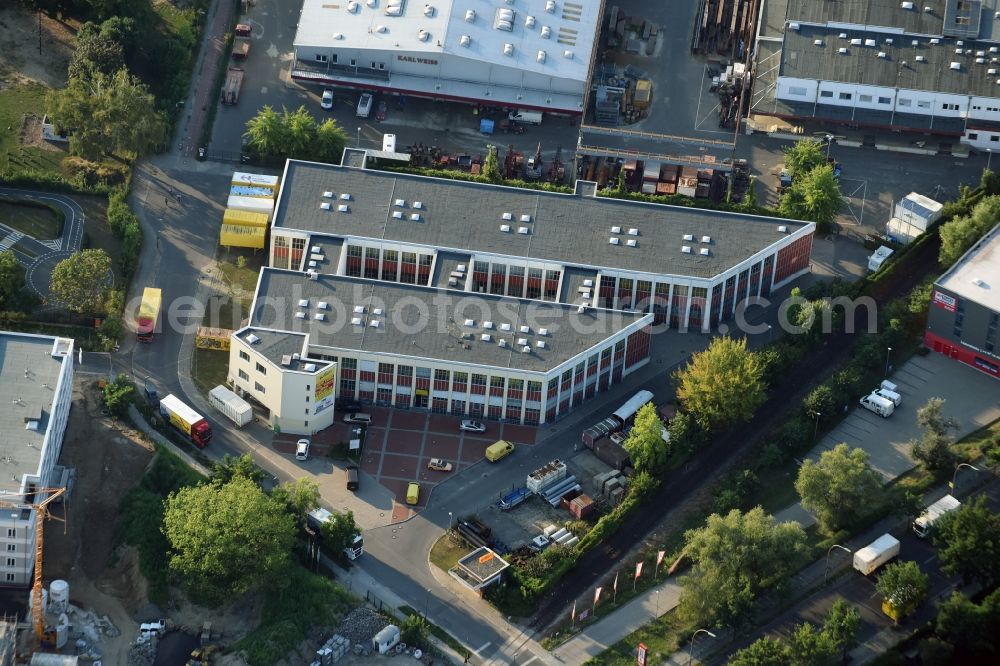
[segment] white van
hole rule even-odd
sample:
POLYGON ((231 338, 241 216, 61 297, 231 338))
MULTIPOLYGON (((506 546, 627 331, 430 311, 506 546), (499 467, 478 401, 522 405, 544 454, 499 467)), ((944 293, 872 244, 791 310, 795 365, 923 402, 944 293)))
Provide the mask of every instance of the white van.
POLYGON ((880 384, 880 388, 888 390, 894 392, 899 393, 898 387, 896 384, 888 380, 883 380, 880 384))
POLYGON ((356 116, 360 118, 369 118, 373 103, 373 98, 372 94, 366 92, 361 95, 356 110, 356 116))
POLYGON ((895 407, 892 401, 873 392, 872 394, 863 397, 859 400, 859 404, 863 407, 884 418, 891 416, 895 407))
POLYGON ((510 112, 508 115, 508 120, 515 123, 538 125, 542 124, 543 118, 542 112, 523 110, 518 110, 515 112, 510 112))
POLYGON ((901 404, 902 400, 901 395, 897 392, 890 390, 886 388, 880 388, 875 391, 878 395, 889 400, 897 407, 901 404))

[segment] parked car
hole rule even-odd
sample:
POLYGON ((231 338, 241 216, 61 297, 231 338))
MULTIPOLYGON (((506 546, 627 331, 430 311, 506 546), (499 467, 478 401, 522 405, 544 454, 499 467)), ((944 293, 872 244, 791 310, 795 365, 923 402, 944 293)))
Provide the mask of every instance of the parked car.
POLYGON ((407 504, 411 505, 415 505, 419 503, 420 487, 418 482, 410 482, 407 487, 406 500, 407 504))
POLYGON ((376 120, 380 122, 384 121, 387 116, 387 105, 384 100, 380 100, 377 106, 376 115, 376 120))
POLYGON ((325 110, 330 110, 333 106, 334 97, 332 89, 327 88, 323 91, 320 104, 321 108, 325 110))
POLYGON ((308 460, 310 445, 310 439, 298 439, 296 445, 295 458, 299 461, 304 461, 308 460))
POLYGON ((367 92, 362 94, 359 100, 356 111, 356 116, 360 118, 369 118, 373 104, 373 98, 372 94, 367 92))
POLYGON ((449 472, 453 470, 453 464, 440 458, 433 458, 428 461, 427 468, 436 471, 449 472))
POLYGON ((354 423, 364 425, 370 425, 372 421, 371 415, 366 413, 352 412, 343 417, 343 421, 346 423, 354 423))
POLYGON ((473 420, 462 420, 460 424, 460 430, 470 432, 482 433, 486 431, 486 426, 481 422, 473 420))

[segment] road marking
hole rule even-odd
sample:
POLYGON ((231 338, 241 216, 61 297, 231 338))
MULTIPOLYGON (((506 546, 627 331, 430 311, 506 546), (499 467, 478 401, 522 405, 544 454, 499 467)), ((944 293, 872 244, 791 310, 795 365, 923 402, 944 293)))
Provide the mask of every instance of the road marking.
POLYGON ((481 652, 482 652, 487 648, 493 644, 491 642, 487 642, 481 646, 477 649, 472 652, 472 654, 478 657, 479 657, 481 652))
POLYGON ((524 662, 521 666, 527 666, 538 659, 537 655, 532 655, 531 659, 528 659, 530 660, 524 662))

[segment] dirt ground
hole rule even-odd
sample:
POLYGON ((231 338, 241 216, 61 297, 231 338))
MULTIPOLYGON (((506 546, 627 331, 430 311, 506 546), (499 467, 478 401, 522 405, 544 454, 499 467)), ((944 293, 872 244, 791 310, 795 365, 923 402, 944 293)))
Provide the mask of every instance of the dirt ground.
POLYGON ((57 520, 47 521, 45 533, 43 574, 46 585, 56 578, 69 581, 71 602, 80 607, 109 617, 122 633, 118 639, 104 641, 100 646, 107 664, 124 664, 129 644, 136 637, 138 626, 132 617, 146 602, 146 584, 138 569, 136 552, 129 548, 113 559, 114 528, 121 498, 138 482, 152 459, 153 448, 133 434, 115 429, 110 420, 101 416, 98 391, 88 383, 77 379, 74 389, 74 400, 59 462, 76 470, 73 490, 63 506, 67 513, 65 525, 57 520))
POLYGON ((68 62, 72 52, 72 44, 76 26, 74 22, 63 22, 41 15, 41 49, 39 49, 39 30, 38 15, 22 8, 17 2, 0 2, 0 53, 4 54, 0 61, 0 90, 5 86, 32 81, 54 88, 63 86, 66 82, 68 62))

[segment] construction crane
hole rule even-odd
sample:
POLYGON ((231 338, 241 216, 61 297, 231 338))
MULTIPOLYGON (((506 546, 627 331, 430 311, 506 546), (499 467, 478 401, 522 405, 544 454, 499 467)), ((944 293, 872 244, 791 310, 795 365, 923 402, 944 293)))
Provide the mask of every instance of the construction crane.
POLYGON ((46 636, 44 614, 42 606, 43 602, 43 579, 42 572, 44 523, 47 518, 53 517, 65 524, 65 519, 52 516, 47 508, 49 504, 65 493, 66 488, 41 488, 28 493, 16 493, 13 497, 23 497, 24 501, 17 501, 11 498, 11 494, 6 493, 0 496, 0 507, 9 507, 18 508, 28 505, 35 511, 35 553, 34 576, 31 599, 32 620, 34 625, 36 637, 40 644, 46 636), (29 495, 33 497, 44 496, 41 501, 26 501, 29 495))

